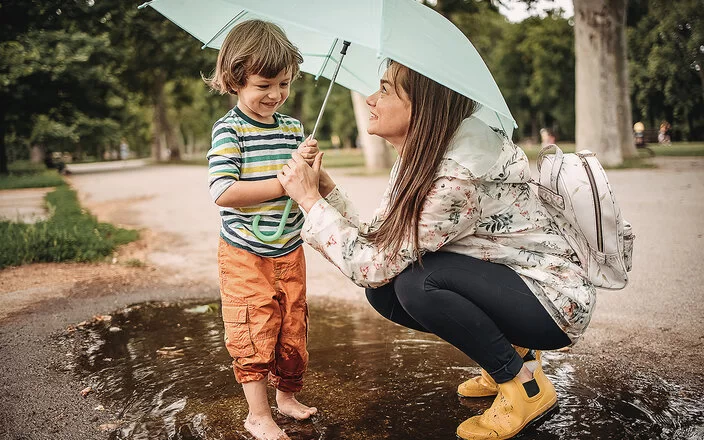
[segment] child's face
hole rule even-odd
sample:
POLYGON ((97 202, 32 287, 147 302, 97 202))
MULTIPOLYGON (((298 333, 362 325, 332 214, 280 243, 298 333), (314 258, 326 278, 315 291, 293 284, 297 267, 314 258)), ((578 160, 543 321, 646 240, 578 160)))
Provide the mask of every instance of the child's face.
POLYGON ((291 73, 290 69, 284 69, 274 78, 267 78, 257 75, 251 75, 247 77, 245 86, 237 89, 238 99, 237 107, 248 116, 256 121, 264 123, 274 123, 273 115, 277 110, 286 100, 290 94, 291 73))

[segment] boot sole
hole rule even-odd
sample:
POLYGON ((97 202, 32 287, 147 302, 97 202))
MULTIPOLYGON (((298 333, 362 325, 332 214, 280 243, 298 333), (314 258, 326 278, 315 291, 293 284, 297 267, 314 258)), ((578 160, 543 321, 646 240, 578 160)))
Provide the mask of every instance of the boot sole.
MULTIPOLYGON (((518 437, 525 432, 526 428, 534 426, 541 423, 559 412, 559 406, 557 401, 553 405, 544 412, 524 425, 518 432, 508 437, 497 437, 491 440, 504 440, 518 437)), ((456 440, 467 440, 460 436, 456 434, 456 440)))
POLYGON ((480 394, 468 396, 470 395, 464 395, 458 392, 457 391, 457 396, 461 397, 462 398, 475 398, 488 397, 497 396, 498 392, 484 394, 478 395, 480 394))

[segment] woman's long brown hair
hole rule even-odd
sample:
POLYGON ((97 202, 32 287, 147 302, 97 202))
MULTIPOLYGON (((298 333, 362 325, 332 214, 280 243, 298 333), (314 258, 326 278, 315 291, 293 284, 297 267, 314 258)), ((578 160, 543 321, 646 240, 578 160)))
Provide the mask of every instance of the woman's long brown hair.
POLYGON ((385 218, 379 228, 363 235, 376 244, 379 249, 386 249, 392 258, 398 253, 405 243, 410 241, 414 246, 415 258, 422 263, 418 237, 418 225, 426 197, 434 182, 435 175, 453 137, 463 120, 473 114, 479 106, 476 102, 394 61, 389 61, 387 68, 394 87, 403 89, 409 97, 411 108, 409 130, 400 154, 400 161, 396 179, 393 184, 385 218))

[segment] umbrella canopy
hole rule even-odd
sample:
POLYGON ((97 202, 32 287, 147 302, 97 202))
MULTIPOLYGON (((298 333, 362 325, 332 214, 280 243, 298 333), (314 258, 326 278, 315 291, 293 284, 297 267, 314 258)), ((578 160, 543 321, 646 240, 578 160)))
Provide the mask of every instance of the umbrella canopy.
POLYGON ((300 69, 317 76, 332 78, 343 42, 352 42, 335 82, 368 96, 378 89, 383 60, 390 58, 481 104, 476 116, 491 126, 502 129, 510 136, 517 126, 493 77, 481 57, 465 35, 448 20, 430 8, 412 0, 210 0, 206 1, 178 0, 154 0, 144 4, 152 7, 209 47, 219 49, 229 30, 239 22, 254 19, 268 20, 279 25, 302 53, 304 61, 300 69))

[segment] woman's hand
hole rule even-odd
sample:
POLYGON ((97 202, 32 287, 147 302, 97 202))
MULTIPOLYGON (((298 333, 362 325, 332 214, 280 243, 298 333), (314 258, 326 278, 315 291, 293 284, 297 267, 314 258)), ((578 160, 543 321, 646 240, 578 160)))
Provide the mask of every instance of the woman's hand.
POLYGON ((301 208, 308 212, 317 201, 322 198, 319 191, 320 169, 323 153, 319 152, 315 157, 312 167, 308 165, 303 157, 297 152, 293 152, 292 157, 277 175, 277 177, 289 196, 298 203, 301 208))

